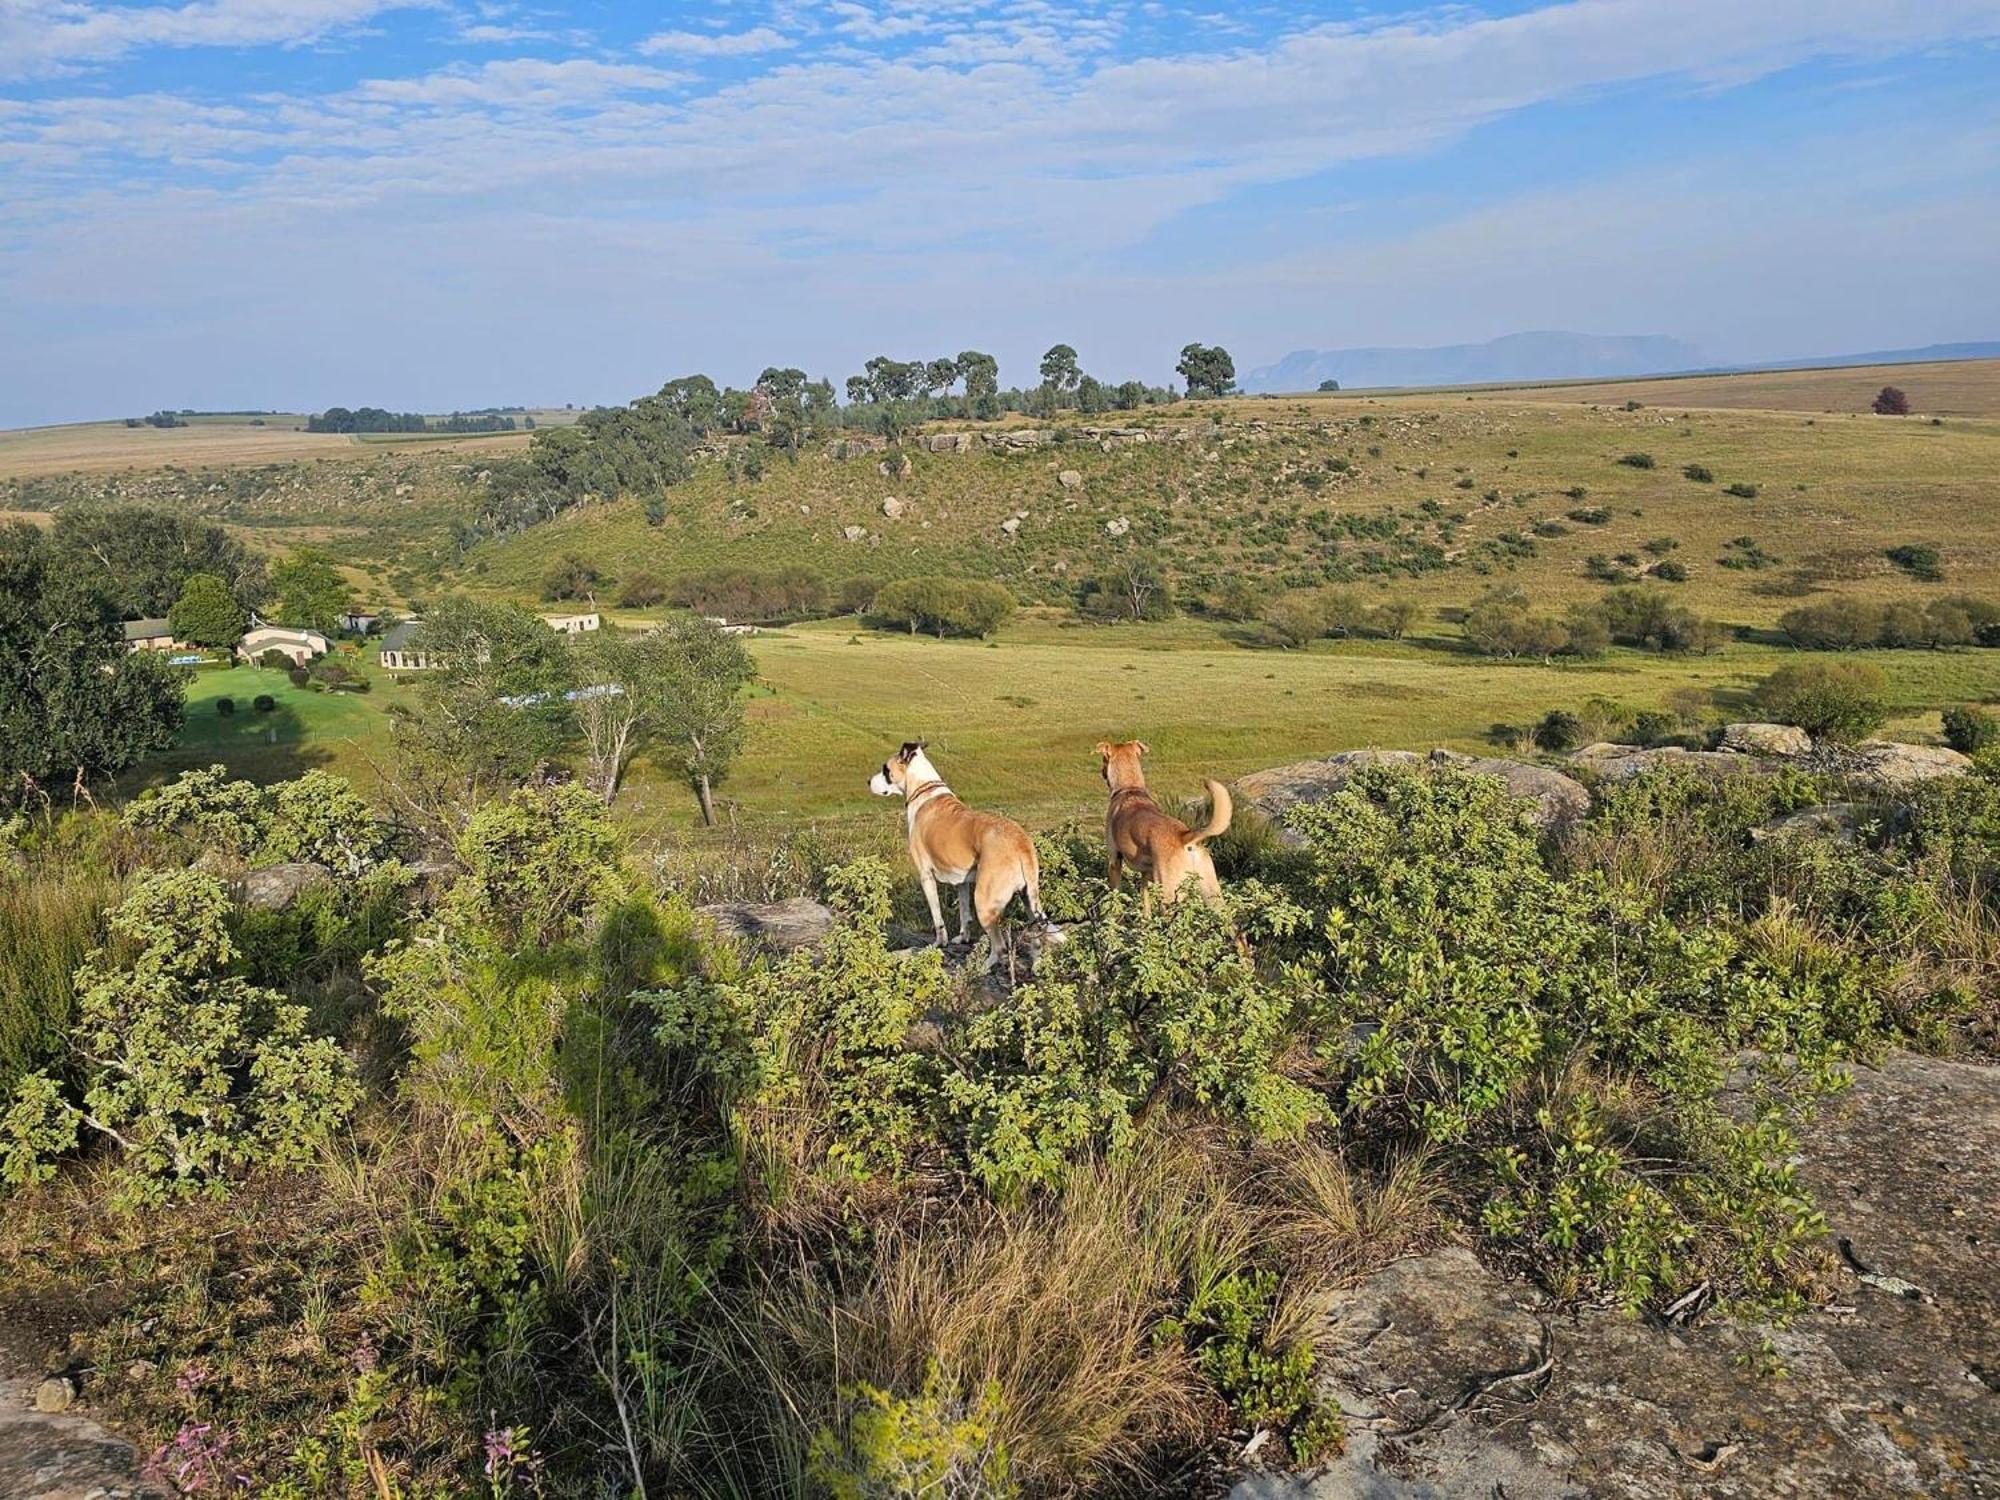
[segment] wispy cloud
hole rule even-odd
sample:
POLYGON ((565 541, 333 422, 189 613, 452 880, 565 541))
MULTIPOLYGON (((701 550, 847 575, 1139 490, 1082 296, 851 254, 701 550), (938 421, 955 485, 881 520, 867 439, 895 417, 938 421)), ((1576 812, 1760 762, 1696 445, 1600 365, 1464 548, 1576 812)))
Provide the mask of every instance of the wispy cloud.
POLYGON ((194 0, 186 5, 95 6, 72 0, 10 0, 0 8, 0 77, 32 77, 79 64, 109 62, 150 47, 237 47, 305 44, 388 11, 426 4, 428 0, 194 0))
POLYGON ((713 34, 681 30, 659 32, 641 42, 637 50, 646 55, 672 54, 690 57, 743 57, 788 49, 795 44, 779 32, 769 26, 758 26, 742 32, 713 34))

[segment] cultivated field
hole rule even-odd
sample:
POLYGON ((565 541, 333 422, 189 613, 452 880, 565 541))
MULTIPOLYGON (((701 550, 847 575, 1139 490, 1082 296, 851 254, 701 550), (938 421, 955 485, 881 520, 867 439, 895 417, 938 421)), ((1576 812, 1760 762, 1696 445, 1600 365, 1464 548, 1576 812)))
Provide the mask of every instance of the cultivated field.
POLYGON ((1582 403, 1638 400, 1647 404, 1709 409, 1762 409, 1830 414, 1869 413, 1873 399, 1884 385, 1896 385, 1908 394, 1914 415, 2000 418, 2000 360, 1974 360, 1931 364, 1907 364, 1718 375, 1702 375, 1585 383, 1555 383, 1543 386, 1514 386, 1471 392, 1477 399, 1532 399, 1582 403))

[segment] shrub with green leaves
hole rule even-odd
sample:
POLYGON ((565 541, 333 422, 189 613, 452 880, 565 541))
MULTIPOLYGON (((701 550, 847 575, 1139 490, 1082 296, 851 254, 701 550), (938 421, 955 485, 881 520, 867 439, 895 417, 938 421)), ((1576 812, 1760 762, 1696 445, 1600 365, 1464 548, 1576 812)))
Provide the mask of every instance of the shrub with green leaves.
POLYGON ((1777 722, 1796 725, 1816 737, 1843 743, 1864 738, 1881 726, 1887 715, 1887 682, 1879 668, 1863 663, 1799 662, 1780 667, 1759 683, 1753 694, 1758 707, 1777 722))
POLYGON ((1947 744, 1953 749, 1968 755, 1975 754, 1993 745, 2000 737, 2000 722, 1988 711, 1968 704, 1945 709, 1942 714, 1942 727, 1947 744))
POLYGON ((47 1071, 23 1078, 0 1126, 0 1179, 17 1186, 51 1176, 53 1158, 76 1147, 82 1130, 108 1141, 118 1150, 117 1199, 128 1205, 159 1201, 173 1191, 223 1192, 230 1179, 253 1167, 300 1164, 355 1104, 359 1091, 347 1058, 333 1042, 306 1033, 306 1010, 233 974, 238 951, 229 933, 230 902, 223 882, 204 873, 181 871, 148 876, 110 916, 114 945, 94 952, 78 975, 78 1014, 68 1071, 81 1081, 76 1093, 47 1071))
POLYGON ((1012 1476, 1008 1452, 996 1433, 996 1419, 1003 1410, 998 1386, 990 1383, 971 1401, 954 1396, 933 1367, 920 1394, 904 1398, 864 1382, 842 1390, 845 1413, 840 1425, 823 1427, 814 1437, 808 1454, 807 1475, 834 1500, 1005 1500, 1021 1491, 1012 1476))

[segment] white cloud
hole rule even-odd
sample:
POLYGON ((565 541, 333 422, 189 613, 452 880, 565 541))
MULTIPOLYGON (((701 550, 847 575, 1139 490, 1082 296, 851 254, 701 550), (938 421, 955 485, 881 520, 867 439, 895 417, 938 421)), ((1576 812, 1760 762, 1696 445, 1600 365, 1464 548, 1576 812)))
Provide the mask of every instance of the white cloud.
POLYGON ((760 26, 742 32, 710 34, 681 30, 660 32, 641 42, 637 50, 647 55, 672 54, 694 57, 741 57, 788 49, 794 44, 778 31, 768 26, 760 26))
POLYGON ((105 63, 149 47, 231 47, 304 44, 387 11, 425 5, 430 0, 194 0, 186 5, 94 6, 74 0, 10 0, 0 8, 0 77, 30 77, 84 63, 105 63))

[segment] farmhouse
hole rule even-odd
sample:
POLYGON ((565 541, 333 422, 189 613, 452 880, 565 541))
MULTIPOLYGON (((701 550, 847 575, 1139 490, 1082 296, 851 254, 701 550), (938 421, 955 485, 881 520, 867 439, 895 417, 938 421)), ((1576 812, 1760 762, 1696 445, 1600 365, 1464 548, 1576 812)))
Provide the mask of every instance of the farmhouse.
POLYGON ((380 614, 371 612, 355 611, 340 615, 338 625, 342 630, 359 635, 365 635, 373 632, 382 618, 380 614))
POLYGON ((175 639, 168 621, 164 619, 143 619, 124 622, 124 635, 129 651, 184 649, 184 643, 175 639))
POLYGON ((427 654, 413 645, 414 639, 421 626, 421 621, 405 620, 395 625, 383 636, 380 651, 380 664, 386 670, 393 672, 421 671, 431 669, 432 663, 427 654))
POLYGON ((288 657, 297 665, 302 666, 327 652, 330 646, 325 635, 315 630, 259 624, 245 634, 239 641, 236 648, 237 654, 246 660, 256 661, 269 651, 276 650, 288 657))
POLYGON ((558 632, 571 635, 597 631, 601 626, 601 615, 593 611, 588 613, 561 615, 543 616, 544 621, 558 632))

